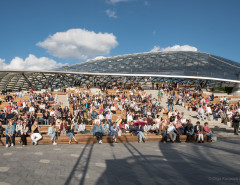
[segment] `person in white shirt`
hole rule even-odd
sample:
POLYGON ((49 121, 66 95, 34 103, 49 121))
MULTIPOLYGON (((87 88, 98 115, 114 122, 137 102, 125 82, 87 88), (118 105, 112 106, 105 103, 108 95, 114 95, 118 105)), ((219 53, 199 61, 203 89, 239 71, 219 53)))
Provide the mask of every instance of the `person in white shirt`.
POLYGON ((171 121, 167 129, 167 132, 172 142, 175 142, 177 134, 174 132, 176 132, 176 128, 174 126, 172 122, 171 121))
POLYGON ((34 113, 35 111, 35 109, 32 105, 29 109, 30 114, 31 113, 34 113))
POLYGON ((115 114, 116 112, 116 108, 114 104, 112 105, 110 111, 111 109, 111 112, 115 114))
POLYGON ((204 110, 202 106, 200 106, 198 110, 198 115, 199 113, 200 119, 201 117, 203 121, 205 119, 204 110))
POLYGON ((127 121, 128 123, 133 121, 133 118, 131 112, 129 112, 129 114, 127 116, 127 121))
POLYGON ((78 131, 83 134, 85 133, 85 124, 82 123, 80 124, 79 125, 78 131))
POLYGON ((99 116, 100 123, 101 122, 105 119, 102 113, 100 113, 99 116))
POLYGON ((212 113, 212 111, 210 105, 207 105, 206 110, 206 115, 209 122, 210 120, 210 116, 212 113))
POLYGON ((112 117, 112 113, 108 111, 106 115, 107 123, 110 124, 111 124, 112 117))

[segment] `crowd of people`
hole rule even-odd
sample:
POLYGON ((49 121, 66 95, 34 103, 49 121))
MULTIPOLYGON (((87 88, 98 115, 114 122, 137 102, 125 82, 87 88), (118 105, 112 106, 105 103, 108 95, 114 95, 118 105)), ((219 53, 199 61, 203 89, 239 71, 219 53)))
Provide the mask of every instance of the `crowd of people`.
MULTIPOLYGON (((39 94, 35 93, 31 90, 29 100, 16 102, 10 98, 8 104, 0 114, 0 134, 3 138, 4 133, 4 129, 2 125, 6 124, 5 134, 6 140, 6 147, 9 147, 9 140, 11 140, 11 146, 15 146, 15 137, 21 137, 22 146, 27 145, 27 137, 31 136, 32 144, 37 145, 39 140, 42 139, 41 125, 49 125, 47 134, 51 139, 53 145, 56 145, 56 138, 59 136, 68 136, 70 145, 73 139, 78 144, 76 133, 84 134, 89 133, 96 137, 100 145, 104 135, 112 136, 113 142, 117 143, 117 138, 123 134, 129 133, 138 136, 139 143, 147 141, 147 135, 151 134, 162 135, 162 142, 167 142, 169 137, 171 142, 180 142, 181 135, 187 135, 187 142, 192 141, 194 137, 198 143, 204 142, 204 135, 206 135, 210 143, 213 139, 213 134, 206 121, 202 126, 199 121, 194 124, 191 120, 186 118, 183 112, 178 112, 173 106, 177 104, 183 104, 187 102, 195 103, 201 119, 205 121, 205 114, 210 122, 210 115, 213 114, 213 119, 216 119, 216 114, 223 116, 226 106, 226 100, 221 101, 217 104, 212 104, 211 101, 215 96, 210 96, 209 100, 202 97, 202 92, 197 90, 193 91, 183 89, 179 91, 175 91, 170 87, 161 87, 158 93, 158 98, 153 98, 151 94, 148 94, 144 91, 137 88, 133 88, 129 90, 115 89, 114 93, 110 93, 106 90, 93 94, 87 89, 82 90, 78 89, 69 92, 70 109, 62 104, 56 104, 50 89, 43 93, 39 94), (167 108, 162 106, 162 96, 168 96, 167 108), (93 125, 92 130, 86 130, 86 125, 93 125), (209 106, 212 112, 206 112, 209 106), (201 107, 204 112, 201 112, 201 107)), ((232 112, 233 123, 239 124, 239 106, 237 107, 228 107, 232 112)), ((20 99, 24 95, 18 93, 17 95, 20 99)), ((238 134, 237 126, 234 133, 238 134)))
MULTIPOLYGON (((222 123, 227 124, 230 126, 234 127, 234 135, 238 135, 239 126, 240 118, 239 120, 240 108, 240 100, 236 103, 232 104, 226 96, 224 96, 220 98, 218 98, 218 101, 214 101, 217 97, 214 96, 214 94, 210 95, 211 96, 204 97, 203 92, 200 90, 191 91, 183 88, 176 93, 173 93, 171 97, 173 103, 174 102, 174 100, 176 105, 180 105, 189 104, 188 108, 192 110, 193 111, 197 111, 198 113, 198 118, 204 121, 205 120, 211 121, 212 119, 218 121, 220 118, 222 123)), ((170 103, 172 106, 174 105, 170 103)))

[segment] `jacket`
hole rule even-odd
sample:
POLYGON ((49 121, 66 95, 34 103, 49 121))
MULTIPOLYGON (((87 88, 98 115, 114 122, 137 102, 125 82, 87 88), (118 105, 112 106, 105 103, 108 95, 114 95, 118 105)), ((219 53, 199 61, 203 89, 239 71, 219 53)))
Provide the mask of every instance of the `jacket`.
POLYGON ((104 131, 101 125, 98 126, 96 125, 95 124, 90 132, 90 135, 92 132, 94 136, 95 134, 95 133, 99 132, 103 134, 104 134, 104 131))
POLYGON ((15 127, 13 124, 12 126, 8 125, 6 128, 5 133, 8 134, 14 134, 15 132, 15 127))

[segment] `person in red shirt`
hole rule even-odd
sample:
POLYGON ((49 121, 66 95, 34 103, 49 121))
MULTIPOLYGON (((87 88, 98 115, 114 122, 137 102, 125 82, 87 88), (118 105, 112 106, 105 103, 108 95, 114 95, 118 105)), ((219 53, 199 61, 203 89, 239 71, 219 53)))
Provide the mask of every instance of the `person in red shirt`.
POLYGON ((208 122, 205 122, 204 125, 203 129, 203 133, 208 136, 209 139, 207 140, 210 142, 212 142, 213 138, 212 140, 213 134, 211 130, 208 125, 208 122))
POLYGON ((11 113, 10 112, 12 111, 13 107, 10 102, 9 104, 6 108, 7 112, 11 113))
POLYGON ((119 129, 123 132, 121 133, 126 133, 125 123, 123 122, 122 121, 119 125, 119 129))

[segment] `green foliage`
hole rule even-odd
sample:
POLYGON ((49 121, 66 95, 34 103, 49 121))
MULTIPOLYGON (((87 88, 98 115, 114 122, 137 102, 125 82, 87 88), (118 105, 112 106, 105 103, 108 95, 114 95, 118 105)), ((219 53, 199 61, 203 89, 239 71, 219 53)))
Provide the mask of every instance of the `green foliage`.
POLYGON ((232 92, 233 88, 234 87, 215 87, 214 86, 213 91, 221 91, 225 93, 229 93, 228 94, 232 92))

